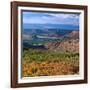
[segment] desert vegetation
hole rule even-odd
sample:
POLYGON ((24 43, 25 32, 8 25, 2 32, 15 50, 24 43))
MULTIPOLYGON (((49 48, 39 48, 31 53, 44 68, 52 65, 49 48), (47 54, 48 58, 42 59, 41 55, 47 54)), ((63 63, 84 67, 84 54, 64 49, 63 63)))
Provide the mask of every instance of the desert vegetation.
POLYGON ((29 50, 24 50, 23 53, 22 68, 22 73, 23 71, 22 75, 23 77, 27 77, 42 76, 46 76, 61 75, 71 75, 78 74, 79 72, 79 53, 62 52, 58 51, 46 50, 38 49, 27 49, 29 50))

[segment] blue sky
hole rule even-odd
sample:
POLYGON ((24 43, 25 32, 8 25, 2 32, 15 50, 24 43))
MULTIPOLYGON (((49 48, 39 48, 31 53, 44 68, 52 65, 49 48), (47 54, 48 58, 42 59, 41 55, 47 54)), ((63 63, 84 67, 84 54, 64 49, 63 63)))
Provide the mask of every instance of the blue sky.
POLYGON ((68 25, 72 25, 79 26, 79 14, 75 14, 61 13, 52 13, 42 12, 44 13, 40 12, 28 12, 24 11, 23 14, 23 24, 59 24, 68 25))

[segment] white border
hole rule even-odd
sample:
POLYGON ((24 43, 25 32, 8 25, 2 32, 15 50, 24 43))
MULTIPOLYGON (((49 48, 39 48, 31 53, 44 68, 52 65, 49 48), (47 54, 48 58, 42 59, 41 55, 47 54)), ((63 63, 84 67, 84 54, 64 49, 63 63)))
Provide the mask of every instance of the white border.
POLYGON ((49 8, 45 8, 31 7, 18 7, 18 83, 31 83, 38 82, 42 82, 49 81, 47 82, 52 81, 59 81, 74 80, 83 80, 84 78, 84 17, 83 19, 84 15, 84 11, 82 10, 67 9, 61 9, 49 8), (32 10, 47 11, 52 11, 56 12, 54 11, 63 12, 76 12, 81 13, 80 16, 80 46, 79 44, 80 48, 80 70, 79 75, 65 75, 67 76, 64 75, 60 76, 62 75, 58 76, 45 76, 35 77, 31 77, 21 78, 21 10, 32 10))

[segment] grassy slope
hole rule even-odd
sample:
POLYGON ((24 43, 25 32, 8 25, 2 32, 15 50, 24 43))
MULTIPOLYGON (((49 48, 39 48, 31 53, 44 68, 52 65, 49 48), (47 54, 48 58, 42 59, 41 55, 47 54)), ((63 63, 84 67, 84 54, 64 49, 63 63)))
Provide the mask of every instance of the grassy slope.
POLYGON ((28 50, 24 50, 23 53, 23 62, 22 60, 23 64, 23 76, 42 76, 57 75, 65 75, 74 74, 78 74, 79 70, 79 54, 77 53, 63 53, 56 51, 58 52, 54 51, 46 50, 34 49, 30 49, 28 50))

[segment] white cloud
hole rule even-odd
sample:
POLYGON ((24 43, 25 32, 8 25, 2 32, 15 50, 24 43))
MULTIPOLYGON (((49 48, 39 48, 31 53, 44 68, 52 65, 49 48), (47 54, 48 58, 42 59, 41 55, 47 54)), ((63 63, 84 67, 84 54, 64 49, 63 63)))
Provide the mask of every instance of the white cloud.
POLYGON ((33 17, 35 18, 24 18, 23 21, 24 23, 31 24, 29 23, 34 24, 46 24, 46 20, 41 19, 43 18, 33 17))
POLYGON ((49 14, 52 16, 58 18, 63 18, 64 19, 69 17, 69 15, 65 14, 49 14))
POLYGON ((26 17, 24 17, 23 20, 24 23, 28 23, 29 25, 29 23, 34 24, 45 24, 49 23, 54 24, 65 24, 78 25, 79 23, 79 16, 75 14, 60 14, 56 13, 58 14, 54 13, 56 14, 49 13, 45 13, 41 16, 36 15, 38 16, 26 17))
POLYGON ((66 19, 71 18, 78 19, 79 17, 79 15, 73 14, 48 14, 50 15, 57 18, 66 19))

